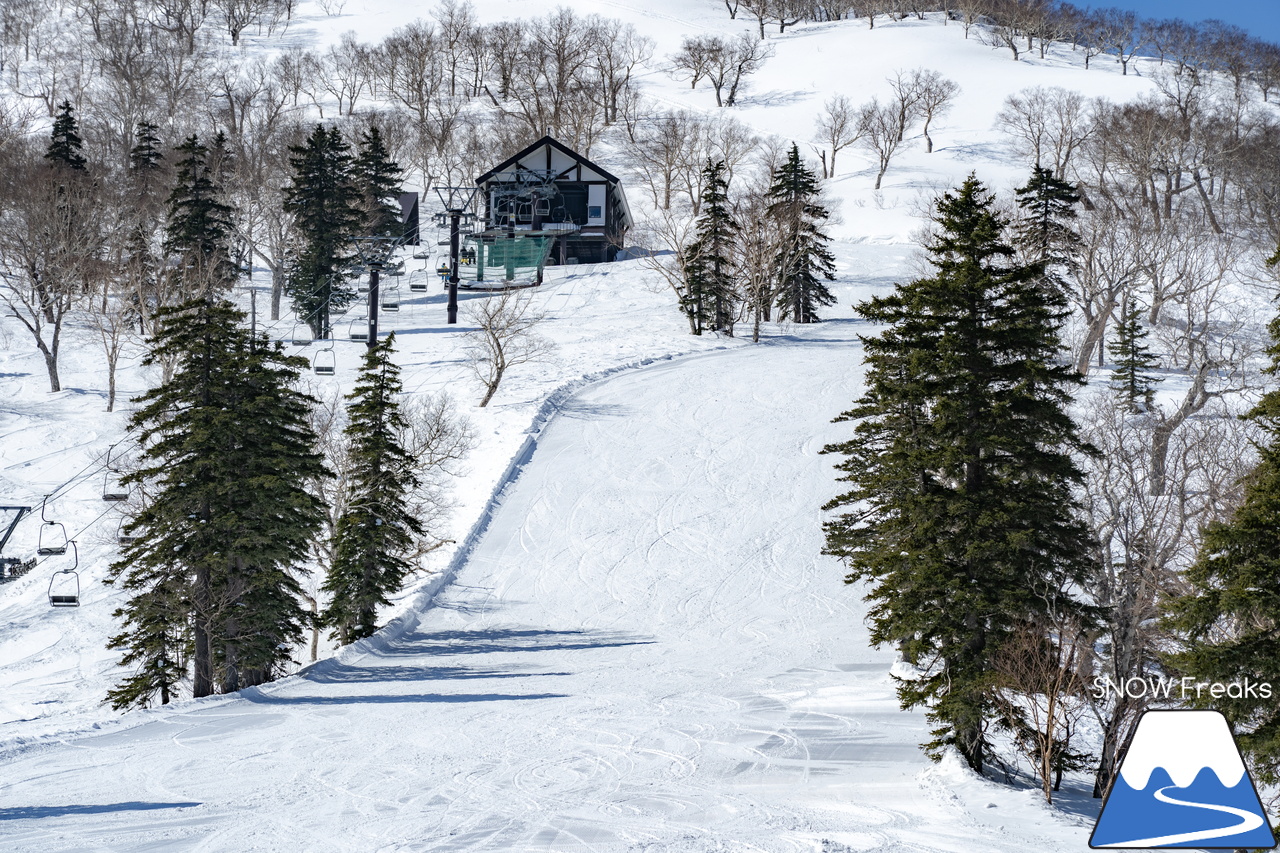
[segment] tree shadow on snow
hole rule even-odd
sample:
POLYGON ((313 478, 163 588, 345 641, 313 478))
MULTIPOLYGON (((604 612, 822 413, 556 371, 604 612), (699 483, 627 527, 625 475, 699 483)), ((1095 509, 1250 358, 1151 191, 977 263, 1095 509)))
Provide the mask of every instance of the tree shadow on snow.
POLYGON ((392 681, 472 680, 479 679, 569 675, 569 672, 515 671, 511 668, 496 668, 449 666, 380 666, 358 667, 338 664, 308 674, 307 681, 329 684, 354 683, 370 683, 392 681))
POLYGON ((589 403, 571 399, 558 407, 558 413, 562 416, 575 419, 590 420, 601 419, 611 417, 625 417, 634 411, 631 407, 615 404, 589 403))
POLYGON ((521 630, 515 629, 489 629, 472 631, 413 632, 393 641, 377 653, 381 656, 410 655, 424 655, 433 656, 513 652, 530 652, 591 649, 654 643, 651 638, 617 632, 574 630, 560 631, 540 629, 521 630))
POLYGON ((136 801, 110 804, 88 804, 49 806, 24 806, 0 808, 0 821, 9 820, 38 819, 75 815, 84 815, 131 811, 147 811, 165 809, 197 807, 203 804, 199 802, 178 802, 170 803, 140 802, 136 801))
POLYGON ((281 705, 347 705, 392 703, 405 704, 462 703, 568 698, 570 694, 548 693, 514 694, 417 694, 395 695, 386 694, 341 696, 291 696, 268 694, 255 690, 247 690, 240 693, 242 699, 258 704, 281 705))

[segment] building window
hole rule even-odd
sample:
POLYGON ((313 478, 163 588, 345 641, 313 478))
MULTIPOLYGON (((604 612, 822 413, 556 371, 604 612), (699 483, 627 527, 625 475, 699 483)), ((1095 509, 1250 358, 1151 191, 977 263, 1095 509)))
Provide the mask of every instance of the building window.
POLYGON ((603 215, 601 206, 591 205, 593 206, 588 206, 588 219, 600 219, 603 215))

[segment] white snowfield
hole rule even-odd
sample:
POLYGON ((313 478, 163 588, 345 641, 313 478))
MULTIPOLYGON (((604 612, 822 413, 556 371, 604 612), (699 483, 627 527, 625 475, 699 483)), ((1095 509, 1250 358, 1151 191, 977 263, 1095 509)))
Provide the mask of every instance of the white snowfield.
MULTIPOLYGON (((885 77, 898 69, 935 68, 963 87, 954 111, 933 124, 934 154, 911 136, 874 194, 875 167, 866 151, 842 151, 836 179, 825 182, 839 271, 828 321, 814 328, 766 327, 767 344, 689 335, 669 290, 634 262, 555 270, 533 297, 548 316, 541 332, 558 344, 555 360, 515 371, 483 411, 439 293, 404 295, 402 312, 382 317, 396 337, 408 395, 448 390, 475 425, 478 443, 457 486, 457 508, 442 535, 463 541, 472 522, 492 509, 490 526, 456 554, 451 582, 428 602, 443 575, 423 579, 392 606, 393 627, 296 676, 261 689, 120 716, 100 704, 121 673, 107 644, 123 594, 105 584, 121 508, 102 504, 100 466, 108 446, 125 438, 128 400, 156 382, 131 347, 121 364, 121 411, 106 416, 102 356, 92 330, 79 318, 68 328, 62 356, 64 391, 50 395, 41 360, 17 321, 0 316, 0 503, 32 503, 61 485, 52 512, 80 543, 82 607, 51 610, 44 597, 57 557, 0 591, 0 851, 600 851, 1001 852, 1084 851, 1097 801, 1046 809, 1038 792, 988 783, 953 763, 931 766, 916 747, 929 736, 923 714, 899 711, 889 674, 894 655, 869 648, 860 593, 821 551, 820 505, 838 490, 823 444, 849 434, 829 421, 858 395, 863 366, 850 304, 909 276, 917 209, 971 172, 1005 195, 1028 176, 991 124, 1005 97, 1028 86, 1062 86, 1123 101, 1151 88, 1150 79, 1098 62, 1086 73, 1067 47, 1018 63, 939 21, 850 21, 790 28, 734 109, 718 110, 705 83, 694 90, 660 70, 685 35, 750 31, 755 23, 709 0, 579 0, 573 11, 622 18, 656 41, 655 58, 637 79, 654 103, 737 119, 758 132, 796 140, 808 158, 815 116, 834 93, 860 102, 889 93, 885 77), (524 433, 544 402, 568 382, 643 361, 567 396, 539 434, 524 433), (532 452, 495 507, 485 500, 525 441, 532 452)), ((370 43, 431 9, 394 0, 350 0, 344 13, 327 17, 309 2, 279 44, 247 35, 245 55, 290 44, 321 50, 349 28, 370 43)), ((546 15, 564 0, 476 0, 479 21, 546 15)), ((309 379, 322 396, 350 389, 363 345, 338 341, 336 377, 309 379)), ((607 139, 590 156, 623 176, 632 208, 642 216, 649 197, 607 139)), ((39 520, 27 519, 5 554, 34 554, 39 520)), ((423 568, 438 573, 456 553, 443 548, 423 568)), ((286 341, 293 324, 287 315, 267 330, 286 341)), ((255 283, 264 307, 268 277, 259 269, 255 283)))
POLYGON ((0 849, 18 851, 110 850, 441 851, 1042 851, 1083 849, 1089 827, 1039 806, 1035 792, 998 787, 951 766, 930 767, 915 745, 927 734, 923 715, 899 712, 888 675, 892 654, 869 650, 857 591, 842 584, 839 564, 822 556, 817 496, 831 491, 830 460, 817 451, 843 431, 825 422, 858 392, 856 321, 831 321, 775 343, 662 363, 597 382, 566 401, 545 428, 527 465, 507 490, 470 558, 431 606, 366 645, 267 688, 134 716, 130 728, 9 753, 0 794, 0 849))

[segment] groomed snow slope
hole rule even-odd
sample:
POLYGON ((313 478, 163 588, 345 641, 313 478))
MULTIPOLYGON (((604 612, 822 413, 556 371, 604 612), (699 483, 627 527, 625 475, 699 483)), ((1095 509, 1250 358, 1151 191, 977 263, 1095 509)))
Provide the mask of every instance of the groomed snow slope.
MULTIPOLYGON (((971 172, 1004 192, 1026 177, 991 124, 1004 96, 1031 85, 1058 85, 1123 101, 1151 86, 1104 63, 1085 73, 1066 51, 1017 63, 938 21, 816 24, 788 31, 738 107, 718 112, 706 86, 692 91, 657 68, 686 34, 746 30, 716 3, 572 2, 573 11, 623 18, 658 42, 654 65, 639 77, 644 93, 661 105, 729 115, 758 130, 806 142, 823 101, 840 92, 859 102, 889 92, 883 78, 897 68, 934 67, 963 86, 955 111, 934 125, 936 153, 927 155, 918 136, 908 139, 876 195, 868 156, 842 151, 839 177, 828 183, 839 272, 831 324, 814 329, 765 328, 770 345, 689 336, 669 291, 633 263, 555 271, 534 297, 549 316, 543 332, 558 344, 556 359, 513 373, 489 408, 481 411, 438 291, 412 299, 383 325, 396 330, 410 394, 449 390, 479 435, 446 536, 462 541, 549 395, 581 377, 675 354, 713 353, 612 378, 582 395, 551 426, 501 513, 443 602, 390 648, 333 662, 246 700, 210 700, 121 717, 100 704, 119 672, 106 645, 121 595, 103 583, 116 551, 117 510, 103 505, 97 464, 124 432, 127 412, 104 414, 102 358, 91 328, 77 319, 64 339, 63 393, 49 395, 41 360, 17 322, 0 316, 0 498, 26 504, 70 479, 53 512, 80 541, 84 604, 78 610, 50 610, 43 598, 56 557, 0 593, 0 850, 602 849, 716 849, 714 837, 731 840, 728 849, 815 849, 824 837, 858 850, 1081 850, 1087 830, 1036 804, 1034 795, 986 784, 953 767, 928 768, 914 746, 926 735, 921 717, 896 712, 884 654, 867 650, 861 603, 834 561, 819 558, 819 505, 835 491, 829 462, 812 451, 841 432, 827 422, 853 399, 861 372, 849 305, 909 274, 908 241, 924 201, 971 172), (639 468, 634 484, 589 466, 588 453, 639 468), (556 694, 538 700, 436 701, 448 695, 556 694), (585 838, 540 836, 557 819, 585 838), (520 539, 518 499, 536 512, 520 539), (645 644, 607 645, 608 637, 643 638, 645 644)), ((348 29, 370 43, 431 9, 391 0, 351 0, 336 18, 305 2, 283 41, 246 40, 245 57, 291 44, 322 49, 348 29)), ((545 15, 559 0, 477 0, 480 21, 545 15)), ((337 378, 310 378, 321 396, 349 390, 362 346, 339 341, 337 378)), ((131 349, 120 374, 122 401, 155 383, 131 349)), ((424 577, 390 609, 413 623, 424 577)), ((27 521, 7 553, 32 553, 38 525, 27 521)), ((633 209, 643 215, 645 191, 628 182, 633 209)), ((442 548, 424 568, 442 570, 454 554, 442 548)), ((592 156, 614 168, 616 155, 605 142, 592 156)), ((286 340, 293 324, 286 316, 270 332, 286 340)), ((266 304, 266 277, 258 271, 259 307, 266 304)))
POLYGON ((855 591, 842 586, 837 562, 820 556, 818 497, 831 491, 829 460, 816 452, 841 432, 826 421, 858 392, 858 321, 829 322, 774 343, 663 363, 603 380, 565 401, 543 432, 529 463, 504 494, 479 547, 432 607, 369 645, 265 689, 132 716, 132 727, 8 755, 0 814, 0 847, 23 851, 119 850, 776 851, 848 850, 907 851, 1045 851, 1081 849, 1087 829, 1038 806, 1035 792, 1004 789, 951 767, 931 768, 916 748, 927 729, 922 715, 899 712, 888 677, 891 654, 869 650, 855 591))

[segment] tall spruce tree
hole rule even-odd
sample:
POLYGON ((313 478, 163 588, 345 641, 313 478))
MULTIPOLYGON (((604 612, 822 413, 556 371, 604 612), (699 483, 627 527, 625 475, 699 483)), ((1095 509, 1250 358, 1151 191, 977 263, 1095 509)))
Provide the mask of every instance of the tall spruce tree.
POLYGON ((52 129, 50 143, 45 154, 45 159, 58 166, 78 171, 85 171, 88 162, 82 153, 83 144, 74 115, 74 110, 69 100, 65 100, 59 105, 52 129))
POLYGON ((955 746, 973 769, 981 772, 990 755, 989 725, 995 718, 995 660, 1018 630, 1043 629, 1054 617, 1088 617, 1088 609, 1070 594, 1087 572, 1087 530, 1080 521, 1073 489, 1083 479, 1070 454, 1086 449, 1065 409, 1078 376, 1055 361, 1059 348, 1057 330, 1065 309, 1061 297, 1037 285, 1037 267, 1011 264, 1013 249, 1001 240, 1005 223, 993 212, 991 196, 973 176, 937 202, 938 233, 927 247, 935 273, 857 306, 863 318, 888 327, 879 337, 865 338, 866 393, 837 422, 856 422, 853 439, 824 448, 846 456, 837 466, 852 489, 829 502, 824 509, 843 512, 826 523, 826 552, 840 557, 850 569, 846 582, 868 581, 873 642, 894 644, 920 670, 918 679, 898 681, 898 694, 904 708, 925 705, 935 728, 925 751, 936 760, 944 747, 955 746))
POLYGON ((1153 405, 1154 385, 1160 381, 1160 377, 1153 377, 1150 371, 1159 366, 1159 360, 1144 343, 1148 333, 1142 326, 1139 309, 1127 298, 1122 308, 1120 320, 1116 327, 1115 338, 1107 348, 1115 360, 1115 367, 1111 376, 1111 383, 1122 399, 1128 411, 1137 414, 1149 411, 1153 405))
POLYGON ((349 422, 344 432, 349 443, 350 489, 335 527, 334 558, 322 588, 332 596, 322 619, 333 628, 335 637, 344 644, 372 635, 376 630, 377 607, 389 603, 390 597, 400 590, 412 567, 404 557, 423 530, 413 512, 410 497, 418 484, 414 460, 400 441, 408 426, 396 399, 402 392, 398 366, 392 361, 395 333, 367 351, 354 390, 346 397, 349 422))
POLYGON ((703 181, 702 206, 694 240, 686 250, 685 288, 681 300, 681 307, 689 320, 692 333, 700 336, 705 329, 732 334, 738 299, 733 260, 734 246, 739 230, 729 211, 725 175, 726 168, 723 161, 713 163, 709 158, 702 172, 703 181))
MULTIPOLYGON (((1256 444, 1260 460, 1246 480, 1243 501, 1229 520, 1211 522, 1206 529, 1197 560, 1185 575, 1190 592, 1170 603, 1166 624, 1183 635, 1186 647, 1168 659, 1173 668, 1200 681, 1230 684, 1275 683, 1280 667, 1280 391, 1271 390, 1245 416, 1263 432, 1264 440, 1256 444)), ((1238 744, 1249 759, 1257 781, 1267 785, 1280 784, 1280 708, 1274 694, 1263 696, 1257 690, 1213 697, 1208 691, 1191 701, 1223 712, 1234 728, 1238 744)), ((1272 364, 1265 372, 1280 376, 1280 319, 1270 322, 1272 364)), ((1267 263, 1280 263, 1280 249, 1267 263)))
POLYGON ((131 299, 138 314, 141 330, 145 332, 145 323, 157 293, 159 261, 156 254, 154 243, 160 224, 164 201, 160 194, 161 175, 164 156, 155 124, 140 120, 135 131, 135 143, 130 152, 130 164, 128 172, 128 193, 131 206, 126 215, 127 234, 123 262, 131 299))
POLYGON ((1016 203, 1022 213, 1014 226, 1013 243, 1021 249, 1028 260, 1040 266, 1043 281, 1059 290, 1064 287, 1064 273, 1073 269, 1080 240, 1071 223, 1078 217, 1075 208, 1081 198, 1073 184, 1055 177, 1052 171, 1037 164, 1027 184, 1015 190, 1016 203))
POLYGON ((140 397, 130 428, 137 430, 141 467, 124 479, 146 488, 150 498, 125 528, 140 535, 112 567, 112 578, 131 594, 119 613, 125 625, 109 646, 125 650, 124 661, 136 671, 109 695, 116 708, 148 704, 158 692, 164 702, 190 666, 194 697, 261 683, 276 674, 290 643, 299 640, 306 616, 298 600, 297 570, 322 522, 322 504, 302 486, 326 474, 305 414, 315 401, 292 387, 307 363, 247 334, 244 313, 212 295, 160 310, 146 363, 168 360, 176 365, 170 379, 140 397))
POLYGON ((244 271, 235 263, 233 254, 234 232, 231 207, 222 200, 223 193, 210 159, 210 150, 193 134, 174 150, 178 158, 175 185, 167 200, 168 209, 163 248, 171 259, 172 292, 180 295, 179 301, 212 293, 229 291, 244 271))
POLYGON ((820 188, 815 174, 802 163, 797 146, 793 144, 786 161, 775 170, 767 197, 769 201, 766 214, 777 222, 780 234, 780 248, 775 261, 778 277, 777 302, 780 319, 790 319, 798 323, 818 323, 817 307, 834 304, 835 298, 822 281, 834 280, 834 257, 827 248, 830 238, 821 230, 820 223, 828 218, 828 211, 819 202, 820 188))
POLYGON ((373 126, 361 134, 357 154, 352 163, 352 178, 360 195, 359 205, 363 216, 362 236, 398 239, 403 236, 400 215, 399 197, 402 187, 402 172, 398 164, 391 160, 378 127, 373 126))
POLYGON ((308 324, 316 338, 331 338, 331 310, 346 307, 355 297, 354 291, 345 281, 357 273, 358 257, 352 239, 361 234, 366 218, 360 207, 360 191, 352 177, 352 156, 337 127, 327 130, 319 124, 302 146, 290 146, 290 163, 294 172, 292 185, 285 188, 285 210, 293 214, 296 228, 302 239, 302 246, 287 272, 286 292, 292 299, 296 316, 308 324))

